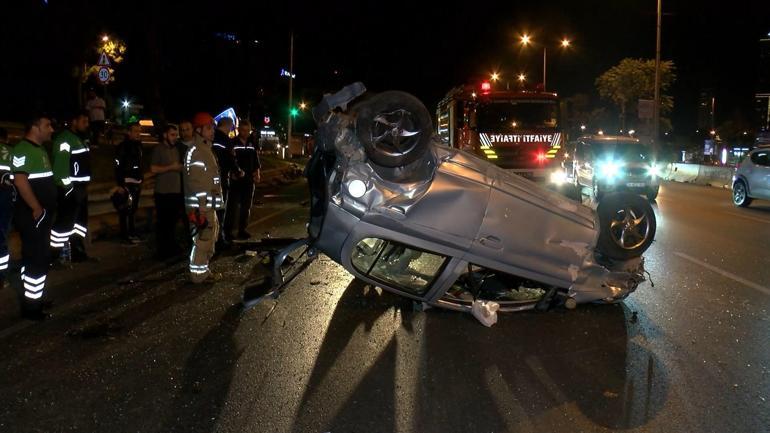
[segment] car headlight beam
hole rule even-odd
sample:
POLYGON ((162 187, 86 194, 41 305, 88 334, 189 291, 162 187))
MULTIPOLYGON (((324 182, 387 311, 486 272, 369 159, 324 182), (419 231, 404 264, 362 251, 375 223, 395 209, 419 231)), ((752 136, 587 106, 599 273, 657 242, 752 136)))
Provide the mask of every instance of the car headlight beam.
POLYGON ((611 180, 618 176, 624 163, 617 161, 611 160, 600 163, 599 167, 599 173, 601 177, 606 179, 611 180))

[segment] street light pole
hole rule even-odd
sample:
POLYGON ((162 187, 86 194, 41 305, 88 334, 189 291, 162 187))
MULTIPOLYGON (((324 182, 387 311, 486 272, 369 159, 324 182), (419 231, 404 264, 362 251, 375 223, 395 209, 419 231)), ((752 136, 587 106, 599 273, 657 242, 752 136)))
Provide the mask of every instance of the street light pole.
POLYGON ((661 44, 661 33, 662 11, 662 0, 657 0, 657 17, 656 40, 655 78, 653 121, 653 140, 657 148, 658 147, 660 128, 660 90, 661 72, 660 68, 661 44))
POLYGON ((293 30, 290 37, 290 50, 289 79, 289 88, 288 113, 287 143, 285 144, 288 146, 290 145, 292 130, 292 123, 293 93, 293 78, 294 74, 293 69, 293 55, 294 41, 293 30))
POLYGON ((545 45, 543 48, 543 90, 545 93, 546 89, 546 74, 547 66, 546 68, 547 62, 547 49, 545 45))

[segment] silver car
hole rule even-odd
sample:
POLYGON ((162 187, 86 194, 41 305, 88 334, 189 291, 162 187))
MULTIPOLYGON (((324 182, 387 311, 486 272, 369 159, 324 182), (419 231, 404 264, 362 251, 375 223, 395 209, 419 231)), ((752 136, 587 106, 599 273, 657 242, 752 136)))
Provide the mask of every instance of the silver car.
POLYGON ((754 199, 761 199, 770 200, 770 147, 761 147, 750 151, 747 155, 736 168, 732 183, 733 191, 733 202, 736 206, 743 207, 749 206, 754 199))
MULTIPOLYGON (((429 113, 419 100, 403 92, 386 92, 370 96, 359 82, 329 96, 313 111, 318 125, 315 151, 306 169, 312 199, 307 237, 280 251, 274 259, 270 296, 277 296, 297 274, 322 252, 360 279, 425 305, 468 311, 477 299, 497 302, 503 312, 564 304, 569 307, 581 302, 612 302, 625 298, 645 279, 642 255, 654 238, 656 223, 650 203, 637 195, 620 193, 607 195, 596 211, 460 150, 443 146, 434 135, 429 113)), ((264 292, 246 292, 243 303, 250 306, 264 297, 264 292)))

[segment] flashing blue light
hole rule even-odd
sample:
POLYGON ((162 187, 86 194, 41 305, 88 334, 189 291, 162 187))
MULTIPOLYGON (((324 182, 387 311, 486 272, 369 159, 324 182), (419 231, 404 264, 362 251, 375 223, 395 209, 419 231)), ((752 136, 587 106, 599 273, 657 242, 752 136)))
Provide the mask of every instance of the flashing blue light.
POLYGON ((220 120, 226 117, 231 119, 233 122, 233 126, 231 131, 236 129, 239 125, 239 121, 234 108, 230 107, 225 110, 214 117, 215 122, 218 124, 220 120))

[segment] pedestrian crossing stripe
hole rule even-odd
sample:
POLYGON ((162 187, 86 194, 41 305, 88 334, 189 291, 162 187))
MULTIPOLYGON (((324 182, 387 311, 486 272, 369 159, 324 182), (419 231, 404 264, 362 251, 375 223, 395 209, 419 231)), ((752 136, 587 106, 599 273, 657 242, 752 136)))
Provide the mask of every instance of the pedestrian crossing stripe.
POLYGON ((16 157, 15 155, 13 158, 13 166, 16 167, 20 167, 24 165, 26 161, 26 156, 16 157))

